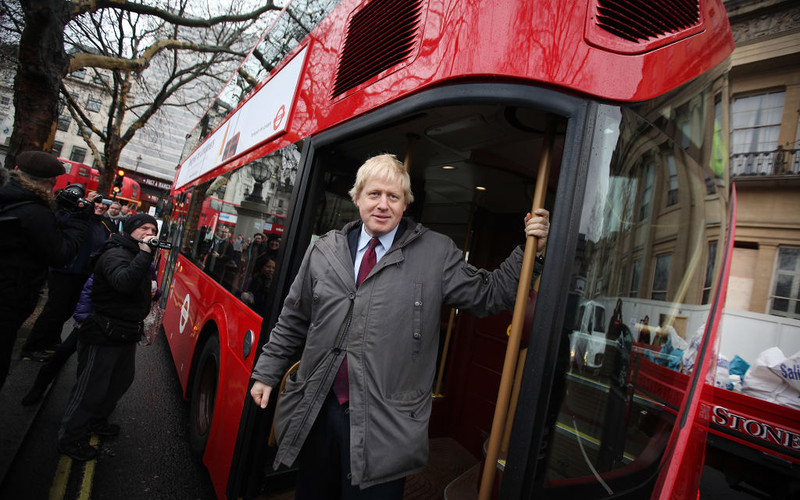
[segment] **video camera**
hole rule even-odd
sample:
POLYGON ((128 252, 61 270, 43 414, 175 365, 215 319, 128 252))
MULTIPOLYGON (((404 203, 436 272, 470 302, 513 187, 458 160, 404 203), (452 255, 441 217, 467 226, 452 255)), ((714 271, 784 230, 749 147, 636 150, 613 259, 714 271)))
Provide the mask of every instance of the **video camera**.
POLYGON ((171 243, 167 241, 162 241, 154 239, 146 242, 144 241, 140 241, 148 245, 153 249, 159 248, 164 249, 171 249, 171 243))
POLYGON ((86 194, 85 187, 81 184, 71 184, 56 193, 56 200, 60 206, 69 211, 80 211, 92 206, 92 202, 83 198, 86 194), (82 207, 79 205, 83 203, 82 207))

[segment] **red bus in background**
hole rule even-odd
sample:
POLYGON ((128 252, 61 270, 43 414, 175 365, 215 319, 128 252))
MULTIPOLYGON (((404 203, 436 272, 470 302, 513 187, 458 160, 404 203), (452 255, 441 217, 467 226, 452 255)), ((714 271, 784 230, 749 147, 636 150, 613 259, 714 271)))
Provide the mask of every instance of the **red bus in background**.
MULTIPOLYGON (((96 191, 99 184, 99 171, 84 164, 61 158, 58 159, 65 165, 66 173, 58 177, 54 191, 62 189, 71 184, 82 184, 86 189, 87 193, 91 191, 96 191)), ((128 205, 130 209, 130 213, 135 213, 142 204, 140 186, 138 182, 126 176, 123 179, 123 186, 121 192, 115 196, 110 196, 122 205, 128 205)))
POLYGON ((267 213, 264 222, 264 227, 263 232, 268 235, 272 234, 280 236, 283 234, 286 221, 285 217, 275 214, 267 213))
MULTIPOLYGON (((697 498, 715 390, 708 377, 716 359, 716 341, 733 245, 735 201, 726 172, 713 169, 720 138, 713 125, 715 116, 726 116, 729 99, 726 73, 734 42, 722 2, 631 2, 642 23, 631 27, 629 10, 593 0, 509 0, 502 2, 355 0, 328 1, 291 2, 276 28, 303 18, 310 7, 331 8, 326 17, 208 134, 192 133, 170 194, 173 211, 162 233, 173 245, 161 261, 165 335, 189 410, 189 439, 208 470, 218 498, 253 498, 291 483, 292 468, 272 469, 275 447, 269 435, 276 397, 263 412, 248 395, 252 368, 269 335, 310 241, 360 216, 348 195, 358 168, 369 156, 390 151, 406 162, 415 196, 405 215, 453 239, 472 265, 493 269, 521 242, 521 223, 538 187, 552 220, 545 264, 519 356, 505 362, 511 311, 480 319, 464 311, 442 311, 441 331, 420 333, 440 347, 441 362, 430 411, 430 462, 457 473, 435 483, 424 472, 407 478, 406 491, 432 488, 431 498, 473 498, 481 470, 498 470, 494 481, 480 481, 505 499, 536 498, 697 498), (256 302, 246 287, 266 252, 258 244, 217 251, 202 212, 211 194, 239 204, 236 223, 228 229, 233 238, 271 231, 282 236, 267 300, 256 302), (669 333, 687 339, 700 335, 695 367, 685 375, 654 362, 659 347, 634 345, 637 326, 645 316, 658 340, 669 333), (508 416, 494 421, 500 381, 514 379, 508 416), (489 435, 503 437, 496 463, 482 464, 489 435), (286 219, 270 223, 272 207, 286 208, 286 219)), ((412 290, 398 290, 398 306, 418 315, 412 290)), ((398 397, 397 418, 417 418, 408 401, 398 397)))
POLYGON ((211 232, 215 231, 218 224, 223 224, 232 227, 236 226, 237 220, 237 209, 238 205, 213 196, 209 196, 204 200, 200 217, 200 225, 210 228, 211 232))

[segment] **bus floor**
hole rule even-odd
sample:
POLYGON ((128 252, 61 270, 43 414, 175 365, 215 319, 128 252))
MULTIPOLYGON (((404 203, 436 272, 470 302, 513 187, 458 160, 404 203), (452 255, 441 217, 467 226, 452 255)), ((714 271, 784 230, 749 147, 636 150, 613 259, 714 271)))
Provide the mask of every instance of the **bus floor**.
MULTIPOLYGON (((480 462, 455 440, 450 438, 436 438, 429 441, 429 461, 425 469, 418 473, 409 476, 406 480, 404 492, 404 500, 441 500, 444 496, 445 488, 480 462)), ((257 500, 290 500, 294 498, 294 489, 270 494, 258 498, 257 500)), ((477 499, 477 484, 474 493, 477 499)))

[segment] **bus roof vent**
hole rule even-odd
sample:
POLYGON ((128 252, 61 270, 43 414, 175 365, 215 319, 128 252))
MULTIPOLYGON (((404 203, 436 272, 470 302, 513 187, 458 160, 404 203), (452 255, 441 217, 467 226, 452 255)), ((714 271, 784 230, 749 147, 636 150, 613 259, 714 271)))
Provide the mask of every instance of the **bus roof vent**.
POLYGON ((686 34, 687 30, 694 32, 693 28, 699 28, 701 21, 699 0, 597 0, 594 19, 596 26, 614 35, 627 41, 639 44, 652 42, 666 38, 672 38, 678 34, 686 34))
POLYGON ((417 43, 422 14, 422 0, 367 0, 362 7, 353 13, 349 21, 332 93, 332 97, 337 97, 365 82, 391 69, 397 69, 398 65, 412 59, 417 43))

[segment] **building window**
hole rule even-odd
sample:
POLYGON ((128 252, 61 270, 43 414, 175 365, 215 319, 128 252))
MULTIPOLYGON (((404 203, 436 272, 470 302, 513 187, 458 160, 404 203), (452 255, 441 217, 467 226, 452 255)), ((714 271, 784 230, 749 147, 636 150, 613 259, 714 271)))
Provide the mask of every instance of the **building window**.
POLYGON ((85 68, 81 68, 81 69, 75 71, 71 73, 70 74, 69 76, 76 79, 82 80, 85 78, 86 74, 86 70, 85 68))
POLYGON ((630 290, 629 295, 631 297, 637 297, 639 288, 641 272, 641 260, 634 260, 632 267, 632 273, 630 290))
POLYGON ((785 91, 778 91, 752 96, 735 98, 731 108, 731 150, 732 154, 743 153, 773 151, 777 146, 785 98, 785 91))
POLYGON ((675 163, 675 159, 673 155, 668 155, 667 160, 669 176, 669 180, 668 184, 669 188, 667 194, 667 206, 671 206, 678 203, 678 187, 679 189, 678 177, 675 163))
POLYGON ((773 292, 771 298, 770 314, 787 317, 800 319, 800 248, 779 248, 775 272, 773 292))
POLYGON ((87 151, 86 149, 77 146, 73 146, 70 156, 69 160, 81 163, 84 161, 87 151))
POLYGON ((671 262, 671 254, 667 253, 656 256, 655 268, 653 282, 651 297, 652 300, 666 301, 668 288, 671 262))
POLYGON ((109 76, 104 74, 103 74, 98 73, 93 76, 92 81, 97 84, 105 85, 109 84, 110 80, 109 76))
POLYGON ((7 96, 0 96, 0 105, 5 106, 9 106, 11 102, 11 98, 7 96))
POLYGON ((64 114, 58 116, 57 129, 61 131, 68 131, 71 121, 71 117, 68 115, 62 115, 64 114))
POLYGON ((717 240, 708 242, 706 271, 702 295, 702 304, 708 304, 712 287, 715 267, 717 248, 717 240))
POLYGON ((100 109, 101 105, 101 101, 99 99, 91 98, 93 97, 88 97, 87 101, 86 106, 87 111, 94 112, 98 112, 100 109))
POLYGON ((52 154, 56 156, 61 156, 61 154, 63 147, 63 142, 58 141, 54 141, 53 145, 51 149, 52 154))
POLYGON ((639 217, 639 221, 643 221, 647 218, 649 211, 649 207, 652 199, 654 175, 654 167, 653 163, 649 163, 646 170, 644 182, 644 187, 640 206, 639 217))

